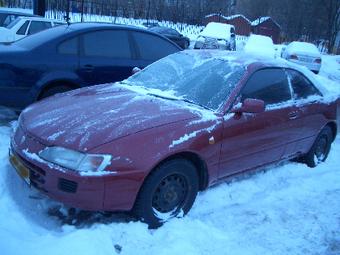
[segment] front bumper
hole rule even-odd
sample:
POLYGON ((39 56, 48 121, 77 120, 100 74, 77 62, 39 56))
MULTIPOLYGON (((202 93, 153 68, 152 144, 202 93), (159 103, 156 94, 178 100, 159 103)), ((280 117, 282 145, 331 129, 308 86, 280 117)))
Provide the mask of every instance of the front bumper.
POLYGON ((41 159, 37 156, 40 151, 47 147, 23 132, 19 126, 15 135, 11 141, 10 153, 9 158, 11 163, 21 177, 32 187, 38 190, 51 198, 68 206, 84 210, 95 211, 126 211, 131 209, 141 184, 141 178, 136 178, 136 174, 130 174, 126 173, 121 175, 115 173, 101 176, 82 176, 75 171, 69 170, 45 161, 41 159))

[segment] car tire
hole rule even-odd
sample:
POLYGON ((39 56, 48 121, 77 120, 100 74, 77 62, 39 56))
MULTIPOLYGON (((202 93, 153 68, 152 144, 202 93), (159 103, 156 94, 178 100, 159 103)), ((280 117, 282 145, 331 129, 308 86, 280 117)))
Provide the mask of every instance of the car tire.
POLYGON ((61 85, 59 86, 57 85, 52 87, 44 89, 39 96, 38 100, 41 100, 56 94, 61 93, 63 93, 71 90, 73 89, 69 86, 61 85))
POLYGON ((319 163, 323 162, 327 159, 331 146, 331 144, 333 140, 333 133, 330 127, 326 125, 322 130, 317 137, 314 143, 309 151, 303 158, 303 160, 307 165, 308 166, 312 168, 316 167, 319 163))
POLYGON ((155 169, 146 179, 139 193, 134 206, 133 213, 138 219, 148 224, 150 228, 156 228, 160 226, 169 219, 176 217, 181 217, 188 213, 194 202, 198 192, 199 185, 197 172, 195 166, 187 160, 179 158, 167 161, 155 169))

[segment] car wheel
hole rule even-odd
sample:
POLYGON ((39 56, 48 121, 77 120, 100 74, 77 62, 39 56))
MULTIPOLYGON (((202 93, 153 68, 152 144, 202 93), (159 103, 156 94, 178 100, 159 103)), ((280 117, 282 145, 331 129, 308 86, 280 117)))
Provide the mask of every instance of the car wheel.
POLYGON ((198 178, 196 168, 192 163, 184 159, 175 159, 166 162, 155 169, 146 179, 140 191, 134 206, 133 213, 137 218, 149 225, 149 228, 156 228, 160 226, 165 222, 171 218, 184 216, 191 208, 197 195, 198 189, 198 178))
POLYGON ((303 157, 303 161, 311 168, 316 167, 319 163, 323 162, 327 159, 333 139, 333 133, 330 127, 326 126, 319 134, 309 152, 303 157))
POLYGON ((72 90, 72 88, 68 86, 63 85, 59 86, 57 85, 52 87, 44 89, 39 96, 38 100, 42 100, 43 99, 51 96, 56 94, 66 92, 72 90))

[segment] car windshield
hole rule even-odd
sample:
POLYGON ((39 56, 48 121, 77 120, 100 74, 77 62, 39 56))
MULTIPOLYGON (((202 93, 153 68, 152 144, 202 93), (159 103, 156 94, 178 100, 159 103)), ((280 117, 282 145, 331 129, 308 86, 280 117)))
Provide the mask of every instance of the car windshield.
POLYGON ((6 28, 10 29, 14 27, 20 20, 20 18, 16 18, 16 19, 12 21, 12 22, 8 24, 6 28))
POLYGON ((124 81, 124 83, 131 85, 140 86, 149 89, 154 89, 168 92, 172 95, 180 99, 191 102, 196 104, 216 111, 226 100, 244 74, 245 69, 241 64, 237 64, 226 59, 211 58, 203 57, 203 55, 180 53, 176 53, 158 61, 124 81))

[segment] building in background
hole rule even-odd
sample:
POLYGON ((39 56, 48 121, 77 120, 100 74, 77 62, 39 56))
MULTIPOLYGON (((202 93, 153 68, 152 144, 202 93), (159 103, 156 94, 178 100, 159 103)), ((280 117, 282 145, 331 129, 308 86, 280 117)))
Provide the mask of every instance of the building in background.
POLYGON ((270 17, 266 16, 268 17, 260 17, 252 22, 251 24, 252 28, 252 32, 255 34, 267 36, 272 38, 273 42, 276 44, 280 43, 281 26, 275 21, 270 17))
POLYGON ((235 33, 238 35, 247 36, 249 36, 251 32, 251 23, 249 19, 248 19, 243 15, 238 14, 236 15, 229 16, 227 17, 220 14, 211 14, 204 17, 204 23, 205 25, 211 22, 216 22, 234 25, 235 29, 235 33))

